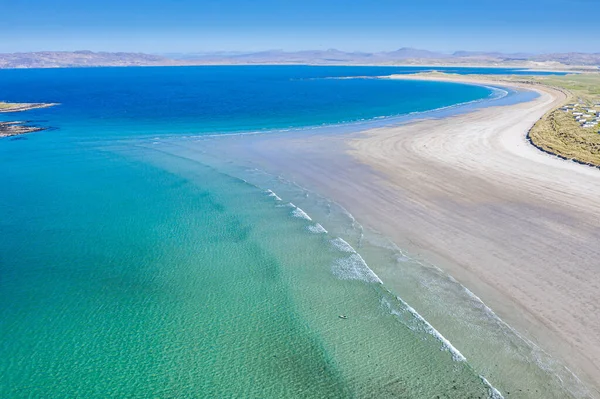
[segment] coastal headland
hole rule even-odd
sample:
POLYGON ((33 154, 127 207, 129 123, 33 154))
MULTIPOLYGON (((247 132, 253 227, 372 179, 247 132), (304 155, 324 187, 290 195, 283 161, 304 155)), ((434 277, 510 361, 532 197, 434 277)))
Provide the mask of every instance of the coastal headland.
MULTIPOLYGON (((46 130, 44 127, 30 126, 27 121, 7 121, 5 122, 0 122, 0 138, 16 136, 39 131, 46 130)), ((59 104, 51 103, 16 103, 0 102, 0 113, 18 112, 22 112, 35 109, 52 107, 59 104)))
MULTIPOLYGON (((488 107, 440 119, 423 119, 396 126, 376 128, 358 133, 319 136, 291 134, 278 137, 231 139, 220 149, 248 163, 285 178, 334 200, 346 209, 366 228, 384 235, 413 256, 438 266, 470 290, 519 333, 563 364, 589 387, 589 392, 575 397, 600 397, 600 321, 598 311, 600 240, 600 170, 563 159, 539 150, 528 139, 528 133, 538 120, 567 101, 568 95, 564 90, 523 79, 457 76, 434 74, 392 76, 391 79, 417 79, 456 82, 534 91, 539 95, 533 100, 510 105, 488 107)), ((395 282, 374 264, 375 270, 393 291, 395 282)))

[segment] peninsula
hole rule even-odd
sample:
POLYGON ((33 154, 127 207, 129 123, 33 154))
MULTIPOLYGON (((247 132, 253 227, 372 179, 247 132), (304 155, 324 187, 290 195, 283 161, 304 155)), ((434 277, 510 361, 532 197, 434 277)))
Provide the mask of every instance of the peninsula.
MULTIPOLYGON (((0 121, 0 138, 9 137, 45 130, 47 128, 27 125, 27 121, 0 121)), ((52 107, 59 104, 53 103, 16 103, 0 102, 0 113, 21 112, 35 109, 52 107)))
POLYGON ((0 113, 17 112, 21 112, 31 110, 33 109, 46 108, 58 105, 57 103, 20 103, 0 102, 0 113))

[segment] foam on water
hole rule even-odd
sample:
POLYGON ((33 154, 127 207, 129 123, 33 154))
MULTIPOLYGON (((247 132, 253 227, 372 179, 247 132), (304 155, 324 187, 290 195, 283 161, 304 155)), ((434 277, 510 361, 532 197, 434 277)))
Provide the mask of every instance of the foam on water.
MULTIPOLYGON (((394 244, 391 244, 391 248, 400 253, 396 260, 400 262, 410 261, 416 263, 425 268, 432 268, 444 276, 448 280, 457 286, 472 301, 472 305, 482 311, 489 319, 494 321, 500 327, 504 328, 520 340, 524 344, 530 348, 532 359, 539 368, 545 371, 557 379, 562 387, 576 397, 589 397, 589 392, 580 379, 565 365, 559 364, 545 351, 534 342, 522 334, 503 320, 479 297, 452 276, 445 273, 442 269, 435 265, 427 264, 406 255, 394 244), (565 379, 577 382, 575 384, 568 384, 565 379)), ((483 377, 481 377, 487 385, 489 382, 483 377)), ((503 396, 492 396, 492 398, 500 398, 503 396)))
POLYGON ((332 266, 332 273, 337 277, 344 280, 359 280, 371 283, 375 283, 384 284, 379 278, 368 266, 360 254, 357 253, 353 247, 340 237, 330 240, 330 242, 333 247, 341 252, 352 254, 343 258, 339 258, 335 260, 332 266))
MULTIPOLYGON (((400 297, 396 297, 402 304, 410 314, 422 324, 423 330, 434 337, 442 343, 442 350, 449 351, 452 355, 453 360, 457 361, 462 362, 466 361, 466 357, 457 349, 441 334, 428 322, 413 308, 409 305, 400 297)), ((385 300, 382 300, 391 313, 397 316, 401 316, 397 311, 393 309, 390 303, 385 300)))
POLYGON ((356 252, 353 247, 340 237, 331 240, 330 242, 332 246, 340 251, 350 253, 356 253, 356 252))
POLYGON ((274 192, 270 189, 269 188, 266 192, 268 196, 273 198, 278 201, 282 201, 282 199, 274 192))
POLYGON ((307 226, 307 229, 311 232, 317 234, 326 234, 327 232, 327 231, 323 226, 318 223, 314 224, 316 225, 311 225, 307 226))
POLYGON ((488 387, 489 393, 489 398, 492 399, 504 399, 503 395, 494 387, 492 386, 486 378, 480 375, 481 376, 479 376, 484 384, 488 387))
MULTIPOLYGON (((281 203, 274 206, 295 208, 298 203, 316 220, 323 218, 328 221, 329 234, 336 238, 327 240, 332 249, 347 254, 356 254, 355 248, 361 248, 362 255, 342 257, 330 262, 330 271, 336 278, 344 280, 359 280, 365 282, 378 282, 382 280, 373 272, 374 276, 370 274, 368 265, 377 263, 376 259, 371 259, 373 248, 385 249, 391 252, 384 262, 390 259, 396 260, 396 266, 400 268, 412 268, 413 263, 427 269, 439 271, 439 277, 453 286, 450 291, 465 291, 464 306, 479 309, 483 314, 483 323, 493 323, 491 320, 499 321, 511 331, 503 331, 503 326, 494 327, 487 324, 483 328, 493 328, 497 334, 514 334, 533 348, 533 353, 522 356, 532 356, 529 360, 561 381, 562 387, 579 398, 588 397, 584 391, 579 392, 569 385, 569 379, 578 379, 567 369, 568 374, 563 384, 564 372, 554 376, 559 365, 564 371, 564 365, 552 364, 552 359, 539 348, 507 325, 477 297, 463 286, 455 279, 436 266, 413 257, 401 249, 387 238, 367 230, 364 234, 362 225, 344 208, 339 204, 323 197, 281 176, 265 174, 266 179, 263 183, 259 183, 257 187, 270 187, 276 179, 276 191, 285 194, 284 198, 291 200, 295 203, 281 203), (362 238, 365 234, 365 247, 361 246, 362 238), (349 245, 348 241, 353 242, 355 246, 349 245), (305 201, 310 197, 312 202, 305 201)), ((481 359, 474 355, 468 341, 458 338, 455 331, 447 328, 436 314, 424 313, 431 316, 434 324, 440 326, 445 334, 466 351, 470 361, 464 361, 465 356, 428 322, 424 324, 414 321, 418 318, 413 307, 398 308, 409 328, 418 333, 425 333, 436 338, 451 355, 452 360, 469 364, 483 374, 477 374, 478 378, 486 375, 493 378, 500 388, 511 390, 515 387, 507 384, 507 376, 512 379, 511 372, 505 373, 492 367, 488 368, 481 365, 481 359), (475 363, 471 365, 472 355, 475 359, 475 363), (425 329, 427 324, 431 329, 425 329)), ((427 303, 423 304, 409 294, 407 300, 426 312, 430 310, 427 303)), ((497 399, 502 397, 499 391, 490 385, 488 389, 489 397, 497 399)), ((320 232, 317 223, 305 226, 310 233, 320 232)), ((479 327, 479 319, 469 326, 479 327)), ((420 284, 429 285, 428 281, 420 280, 420 284)), ((434 287, 439 283, 432 281, 434 287)), ((521 356, 519 352, 512 356, 521 356)), ((437 295, 432 290, 431 295, 437 295)))
POLYGON ((291 214, 293 217, 300 218, 310 221, 313 219, 300 208, 290 202, 288 205, 289 206, 293 208, 291 214))
POLYGON ((366 282, 384 284, 379 278, 368 266, 362 257, 358 253, 354 253, 347 257, 336 259, 332 267, 332 273, 338 278, 344 280, 360 280, 366 282))

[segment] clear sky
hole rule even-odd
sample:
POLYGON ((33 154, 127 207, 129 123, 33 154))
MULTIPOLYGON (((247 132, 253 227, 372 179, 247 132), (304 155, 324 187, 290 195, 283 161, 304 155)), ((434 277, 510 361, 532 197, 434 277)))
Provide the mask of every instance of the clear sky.
POLYGON ((295 50, 336 48, 342 50, 378 51, 409 47, 441 51, 468 50, 515 52, 600 52, 600 0, 370 0, 92 0, 0 0, 0 52, 55 50, 134 51, 156 53, 220 51, 253 51, 271 49, 295 50))

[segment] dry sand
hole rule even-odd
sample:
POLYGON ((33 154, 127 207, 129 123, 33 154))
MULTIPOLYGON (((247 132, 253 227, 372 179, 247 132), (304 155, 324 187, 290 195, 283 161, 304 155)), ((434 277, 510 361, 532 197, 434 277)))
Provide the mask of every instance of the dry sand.
MULTIPOLYGON (((550 352, 558 355, 579 375, 598 390, 600 386, 600 170, 562 160, 539 151, 526 141, 526 132, 544 113, 564 101, 564 93, 536 85, 540 97, 533 101, 510 106, 489 108, 441 120, 422 121, 395 128, 373 130, 350 142, 351 152, 357 159, 383 173, 388 187, 378 193, 385 198, 380 207, 372 207, 365 221, 385 234, 421 253, 429 260, 443 267, 479 296, 510 324, 531 336, 550 352), (401 216, 402 223, 396 223, 389 215, 401 216)), ((367 210, 363 205, 361 209, 345 204, 359 216, 367 210)))

